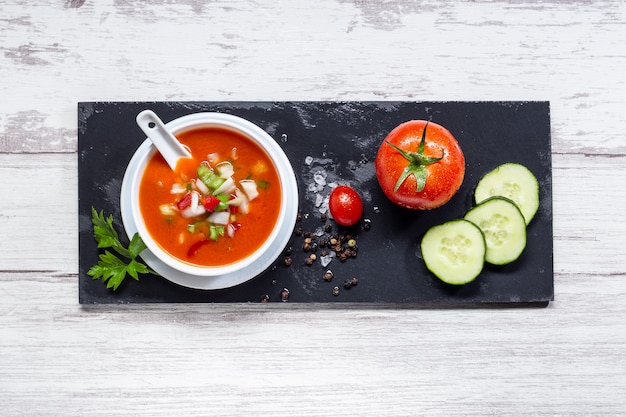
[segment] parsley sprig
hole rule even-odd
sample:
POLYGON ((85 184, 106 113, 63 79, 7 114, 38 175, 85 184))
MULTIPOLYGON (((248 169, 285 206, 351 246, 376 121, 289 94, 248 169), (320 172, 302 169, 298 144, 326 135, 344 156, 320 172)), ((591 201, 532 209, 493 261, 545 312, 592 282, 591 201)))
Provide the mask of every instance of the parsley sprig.
POLYGON ((110 248, 123 257, 129 259, 128 263, 117 256, 109 250, 100 255, 98 264, 91 267, 87 274, 94 279, 100 279, 107 284, 107 288, 117 289, 128 274, 136 280, 139 280, 138 274, 157 274, 137 259, 140 253, 147 247, 137 232, 134 234, 127 248, 120 242, 118 234, 113 225, 113 219, 112 215, 105 217, 103 211, 97 212, 92 206, 91 210, 94 235, 100 249, 110 248))

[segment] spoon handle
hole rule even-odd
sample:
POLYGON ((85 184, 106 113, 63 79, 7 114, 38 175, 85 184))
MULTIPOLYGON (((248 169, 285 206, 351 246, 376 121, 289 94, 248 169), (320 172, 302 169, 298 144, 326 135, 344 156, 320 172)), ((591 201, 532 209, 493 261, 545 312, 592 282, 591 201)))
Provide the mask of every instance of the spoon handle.
POLYGON ((168 131, 161 119, 151 110, 144 110, 137 115, 136 120, 137 124, 152 142, 173 171, 176 167, 178 160, 182 158, 190 158, 191 154, 187 150, 176 138, 172 133, 168 131))

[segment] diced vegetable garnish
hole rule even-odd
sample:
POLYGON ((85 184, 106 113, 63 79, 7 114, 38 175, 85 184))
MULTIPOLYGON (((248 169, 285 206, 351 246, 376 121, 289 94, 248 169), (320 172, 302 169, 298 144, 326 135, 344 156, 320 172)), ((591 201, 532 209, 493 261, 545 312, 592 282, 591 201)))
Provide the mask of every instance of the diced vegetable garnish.
POLYGON ((212 195, 207 195, 203 197, 202 202, 207 212, 213 212, 220 203, 220 199, 212 195))
POLYGON ((193 184, 198 191, 202 194, 209 194, 210 191, 206 185, 200 180, 195 180, 194 179, 193 184))
POLYGON ((241 179, 240 184, 244 192, 250 201, 257 197, 258 196, 258 192, 256 183, 254 180, 246 179, 247 180, 242 180, 241 179))
MULTIPOLYGON (((210 154, 207 161, 200 164, 196 170, 198 178, 185 178, 171 186, 171 193, 177 196, 175 201, 170 204, 164 204, 159 207, 161 214, 169 219, 178 214, 191 220, 188 227, 180 236, 181 244, 191 238, 190 242, 194 242, 188 252, 188 257, 193 257, 203 246, 212 241, 217 241, 220 237, 225 236, 232 238, 242 226, 241 218, 249 212, 250 202, 259 196, 259 190, 267 189, 269 183, 263 180, 255 181, 253 172, 248 178, 241 180, 237 183, 234 178, 235 167, 231 161, 220 161, 220 154, 210 154)), ((255 165, 256 171, 263 172, 268 167, 255 165)), ((232 161, 236 160, 237 150, 233 149, 232 161)))
POLYGON ((231 178, 234 174, 234 169, 233 165, 229 162, 225 161, 220 163, 215 166, 215 170, 220 177, 224 179, 226 179, 231 178))
POLYGON ((212 213, 207 217, 207 221, 214 224, 225 225, 229 224, 230 217, 230 213, 227 211, 218 211, 212 213))
POLYGON ((190 206, 191 204, 192 199, 191 197, 191 193, 187 193, 183 198, 178 201, 176 205, 179 210, 183 210, 190 206))
POLYGON ((247 197, 244 193, 244 192, 239 189, 235 189, 235 195, 239 200, 240 198, 241 202, 238 207, 239 207, 239 211, 243 214, 247 214, 248 213, 248 209, 249 201, 247 197))
POLYGON ((175 182, 170 190, 171 195, 172 194, 182 194, 187 192, 187 189, 184 184, 176 183, 175 182))
POLYGON ((218 162, 220 159, 220 157, 218 153, 211 153, 207 155, 207 160, 210 164, 214 164, 218 162))
POLYGON ((268 169, 264 162, 263 162, 259 160, 256 164, 252 166, 251 170, 254 175, 261 175, 266 172, 267 172, 268 169))
POLYGON ((196 192, 191 192, 191 202, 190 206, 195 210, 198 207, 199 203, 199 194, 196 192))
POLYGON ((213 195, 223 194, 225 193, 229 193, 233 191, 235 187, 235 183, 232 177, 227 178, 229 179, 223 180, 223 182, 218 188, 214 190, 213 195))
POLYGON ((198 176, 203 183, 211 190, 215 190, 219 188, 223 184, 225 180, 219 176, 206 164, 201 164, 197 170, 198 176))
POLYGON ((195 255, 200 248, 206 244, 210 242, 209 241, 205 239, 203 239, 193 244, 189 249, 187 255, 190 258, 195 255))
POLYGON ((210 231, 209 238, 214 241, 216 241, 219 237, 220 236, 224 236, 224 226, 220 225, 211 225, 210 227, 210 231))
POLYGON ((170 217, 176 214, 176 210, 174 208, 171 204, 161 204, 159 207, 160 213, 164 216, 170 217))

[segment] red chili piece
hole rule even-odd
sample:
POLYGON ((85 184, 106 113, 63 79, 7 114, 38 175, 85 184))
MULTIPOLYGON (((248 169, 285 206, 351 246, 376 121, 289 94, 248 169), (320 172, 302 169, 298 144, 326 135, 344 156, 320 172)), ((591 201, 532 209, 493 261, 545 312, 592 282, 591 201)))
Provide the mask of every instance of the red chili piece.
MULTIPOLYGON (((231 214, 238 214, 239 212, 239 207, 237 206, 231 205, 229 208, 231 214)), ((233 201, 236 197, 235 195, 231 194, 229 200, 233 201)))
POLYGON ((217 206, 220 202, 220 199, 214 196, 210 195, 203 197, 202 202, 205 208, 208 212, 213 212, 217 206))
POLYGON ((203 239, 195 243, 190 247, 188 251, 187 256, 189 258, 193 257, 198 251, 201 247, 210 242, 211 241, 207 239, 203 239))
POLYGON ((177 206, 179 210, 183 210, 191 205, 191 199, 192 201, 191 193, 187 193, 182 199, 177 202, 177 206))

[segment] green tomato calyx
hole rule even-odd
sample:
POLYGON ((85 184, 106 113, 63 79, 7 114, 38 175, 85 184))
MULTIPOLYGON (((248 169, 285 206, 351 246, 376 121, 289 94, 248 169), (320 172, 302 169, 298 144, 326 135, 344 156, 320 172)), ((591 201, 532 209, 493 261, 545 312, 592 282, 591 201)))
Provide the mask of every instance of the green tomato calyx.
POLYGON ((425 188, 427 175, 427 170, 426 166, 438 162, 443 158, 444 154, 443 149, 441 157, 428 157, 424 155, 426 132, 429 122, 427 122, 424 128, 419 146, 416 152, 412 152, 406 151, 387 141, 385 142, 401 154, 409 163, 404 169, 397 182, 393 191, 397 191, 407 178, 412 175, 415 177, 417 186, 417 192, 421 192, 425 188))

